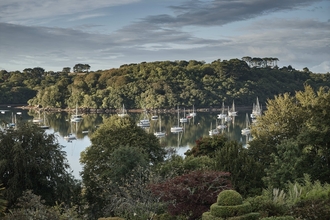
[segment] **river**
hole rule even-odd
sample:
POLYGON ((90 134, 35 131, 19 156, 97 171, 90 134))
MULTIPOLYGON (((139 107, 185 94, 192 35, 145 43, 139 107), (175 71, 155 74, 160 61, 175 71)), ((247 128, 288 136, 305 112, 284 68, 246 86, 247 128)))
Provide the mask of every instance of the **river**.
MULTIPOLYGON (((56 134, 59 144, 63 145, 67 154, 67 158, 75 178, 81 179, 80 174, 82 167, 79 162, 80 154, 85 148, 91 145, 90 137, 102 123, 104 119, 108 118, 112 114, 85 114, 82 121, 77 123, 70 122, 70 113, 66 112, 50 112, 40 113, 33 110, 22 109, 5 106, 0 106, 0 128, 4 128, 7 123, 14 122, 19 120, 28 121, 38 118, 42 119, 49 128, 45 130, 48 134, 56 134), (71 133, 75 135, 77 139, 68 141, 64 137, 71 133)), ((150 120, 150 126, 144 130, 150 134, 160 130, 160 121, 162 130, 166 133, 165 137, 159 139, 161 144, 165 147, 171 147, 175 148, 178 154, 183 156, 186 151, 194 146, 196 140, 204 136, 209 136, 209 131, 211 127, 215 128, 217 124, 221 123, 217 116, 221 112, 197 112, 196 116, 188 120, 187 123, 179 123, 183 128, 183 132, 177 133, 171 133, 171 127, 178 124, 178 117, 176 113, 170 113, 158 114, 158 120, 150 120)), ((246 136, 241 135, 241 131, 245 126, 246 113, 251 114, 251 109, 239 111, 237 116, 233 117, 231 121, 225 124, 228 126, 220 132, 227 134, 228 139, 240 141, 244 146, 246 143, 246 136)), ((145 116, 143 113, 129 113, 129 116, 133 118, 137 122, 145 116)), ((183 113, 180 113, 181 117, 183 117, 183 113)))

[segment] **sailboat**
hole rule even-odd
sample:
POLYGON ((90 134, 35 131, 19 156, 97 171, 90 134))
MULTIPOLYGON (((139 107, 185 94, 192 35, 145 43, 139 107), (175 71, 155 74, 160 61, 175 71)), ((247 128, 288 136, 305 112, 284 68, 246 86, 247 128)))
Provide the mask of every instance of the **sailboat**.
MULTIPOLYGON (((64 136, 64 139, 68 141, 76 140, 77 139, 75 134, 73 134, 72 129, 72 124, 70 125, 71 129, 71 133, 70 133, 66 136, 64 136)), ((77 122, 75 123, 76 127, 76 134, 77 132, 78 127, 77 129, 77 127, 78 123, 77 122)))
POLYGON ((182 140, 183 134, 183 132, 176 132, 177 134, 177 147, 181 147, 180 146, 182 140))
POLYGON ((221 124, 217 126, 218 129, 222 129, 222 130, 226 128, 227 128, 227 126, 224 122, 224 118, 221 118, 221 124))
POLYGON ((262 110, 257 96, 256 103, 253 103, 253 107, 252 112, 250 115, 251 118, 254 119, 255 119, 259 116, 261 116, 262 112, 262 110))
POLYGON ((218 129, 216 124, 216 128, 213 128, 212 125, 212 121, 211 123, 211 127, 209 131, 209 135, 211 136, 219 134, 219 130, 218 129))
POLYGON ((68 141, 76 140, 77 139, 75 135, 71 133, 66 136, 64 136, 64 140, 65 139, 68 141))
POLYGON ((40 110, 38 110, 38 117, 33 119, 32 122, 35 123, 39 123, 43 122, 43 120, 40 116, 40 110))
POLYGON ((226 115, 225 120, 226 122, 230 122, 232 119, 232 118, 229 114, 230 110, 228 105, 228 111, 227 109, 228 115, 226 115))
POLYGON ((247 113, 246 112, 246 117, 245 128, 242 129, 241 132, 242 135, 249 135, 250 133, 250 123, 249 118, 247 113))
POLYGON ((237 116, 237 111, 235 110, 235 106, 234 101, 233 99, 232 108, 228 111, 228 115, 231 116, 237 116))
POLYGON ((226 125, 225 124, 225 119, 227 116, 224 112, 224 101, 222 104, 222 110, 221 114, 218 115, 218 119, 221 119, 221 124, 216 127, 219 129, 224 129, 228 126, 226 125))
POLYGON ((140 127, 150 127, 150 122, 147 116, 147 112, 145 108, 144 110, 144 119, 142 119, 136 124, 140 127))
POLYGON ((171 127, 171 132, 175 133, 178 132, 182 132, 183 131, 183 127, 180 127, 179 124, 179 108, 178 106, 177 113, 178 111, 177 119, 178 121, 177 126, 175 126, 171 127))
POLYGON ((46 124, 45 110, 44 112, 43 110, 43 117, 42 121, 43 123, 39 125, 39 128, 44 129, 49 129, 49 125, 46 124))
POLYGON ((159 131, 158 132, 154 132, 154 135, 159 138, 164 137, 165 137, 166 133, 165 135, 165 132, 162 132, 161 129, 161 117, 159 117, 159 131))
POLYGON ((71 116, 71 122, 79 122, 83 120, 83 119, 82 115, 79 115, 78 112, 78 106, 76 103, 76 110, 75 114, 71 116))
POLYGON ((11 128, 15 128, 16 124, 16 114, 15 117, 12 111, 12 115, 11 118, 12 122, 7 124, 6 126, 8 129, 11 128))
POLYGON ((194 104, 193 107, 193 112, 192 112, 187 116, 188 118, 195 117, 197 115, 195 111, 194 104))
POLYGON ((185 113, 185 108, 184 111, 184 117, 180 118, 180 122, 183 123, 184 123, 188 122, 188 118, 187 120, 185 113))
POLYGON ((228 115, 224 113, 224 107, 225 109, 224 102, 222 102, 222 112, 216 116, 218 116, 218 119, 222 119, 226 117, 228 115))
POLYGON ((151 120, 158 120, 158 116, 156 115, 152 115, 151 118, 151 120))
POLYGON ((127 111, 125 108, 125 107, 123 103, 122 111, 119 113, 118 114, 119 117, 123 117, 128 116, 127 111))

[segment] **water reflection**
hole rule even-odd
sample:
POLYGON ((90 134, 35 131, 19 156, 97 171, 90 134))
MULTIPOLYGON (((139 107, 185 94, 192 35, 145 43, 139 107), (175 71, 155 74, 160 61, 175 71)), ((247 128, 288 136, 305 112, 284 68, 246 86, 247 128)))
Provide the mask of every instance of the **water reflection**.
MULTIPOLYGON (((81 166, 79 163, 80 152, 91 145, 90 137, 103 122, 107 118, 111 116, 110 114, 87 114, 83 115, 83 120, 79 122, 70 122, 71 113, 67 112, 57 112, 53 113, 11 108, 0 106, 0 128, 4 129, 7 123, 23 120, 32 122, 34 118, 38 118, 40 114, 48 124, 50 128, 45 131, 56 135, 60 144, 64 146, 67 156, 75 177, 80 178, 79 173, 81 170, 81 166), (67 140, 63 138, 70 134, 75 134, 76 140, 67 140)), ((195 145, 195 141, 204 136, 209 136, 210 125, 212 121, 214 124, 217 119, 217 112, 200 112, 194 117, 189 118, 186 123, 179 123, 183 127, 183 131, 178 133, 171 133, 171 127, 177 125, 177 114, 166 113, 158 114, 158 120, 150 120, 150 127, 146 128, 145 131, 152 134, 160 129, 159 123, 161 118, 161 130, 165 132, 165 136, 159 139, 162 146, 175 148, 179 155, 183 155, 189 149, 195 145)), ((227 127, 219 132, 226 134, 229 139, 240 141, 245 146, 250 137, 242 136, 241 131, 245 126, 245 114, 251 111, 242 111, 226 123, 227 127)), ((144 113, 131 113, 128 115, 138 122, 141 119, 145 117, 144 113)))

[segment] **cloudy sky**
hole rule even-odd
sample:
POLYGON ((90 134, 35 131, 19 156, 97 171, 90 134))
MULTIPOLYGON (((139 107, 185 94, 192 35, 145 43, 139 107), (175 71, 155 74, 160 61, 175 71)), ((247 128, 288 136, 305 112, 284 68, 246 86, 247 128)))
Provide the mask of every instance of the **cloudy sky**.
POLYGON ((123 64, 158 61, 193 60, 204 61, 208 63, 218 59, 225 60, 247 56, 254 57, 275 57, 279 59, 279 67, 291 65, 293 68, 301 70, 305 67, 316 73, 323 73, 330 72, 330 0, 92 0, 0 0, 0 68, 9 71, 22 70, 26 68, 42 67, 47 71, 60 71, 65 67, 72 67, 78 63, 89 64, 94 71, 115 68, 123 64))

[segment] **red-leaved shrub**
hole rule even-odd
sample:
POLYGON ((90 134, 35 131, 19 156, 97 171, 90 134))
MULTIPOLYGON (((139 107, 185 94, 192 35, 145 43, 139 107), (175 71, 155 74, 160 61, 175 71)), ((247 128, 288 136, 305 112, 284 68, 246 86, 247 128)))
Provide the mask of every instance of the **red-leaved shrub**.
POLYGON ((215 203, 219 193, 224 190, 233 189, 229 178, 230 174, 228 172, 212 171, 200 171, 193 171, 186 174, 169 179, 162 183, 150 185, 150 189, 155 195, 159 196, 161 201, 168 202, 167 210, 172 216, 180 215, 184 215, 191 219, 195 219, 201 217, 202 213, 208 211, 210 206, 215 203))

